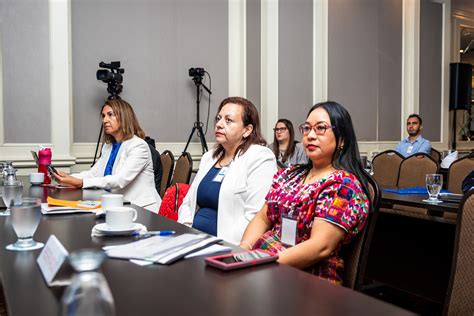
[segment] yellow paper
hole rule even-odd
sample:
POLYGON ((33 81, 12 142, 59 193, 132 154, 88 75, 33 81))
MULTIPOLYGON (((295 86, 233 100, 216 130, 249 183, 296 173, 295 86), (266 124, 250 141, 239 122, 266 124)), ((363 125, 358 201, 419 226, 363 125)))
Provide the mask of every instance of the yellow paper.
POLYGON ((97 209, 101 207, 101 205, 100 201, 83 201, 81 200, 75 201, 56 199, 48 196, 47 201, 48 205, 53 206, 62 206, 75 208, 79 209, 90 210, 97 209))

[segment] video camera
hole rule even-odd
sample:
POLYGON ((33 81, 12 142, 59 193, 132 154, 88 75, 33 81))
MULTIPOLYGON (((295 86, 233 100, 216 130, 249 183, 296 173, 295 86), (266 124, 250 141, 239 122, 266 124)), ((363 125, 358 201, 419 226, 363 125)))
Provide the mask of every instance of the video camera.
POLYGON ((189 76, 192 77, 203 77, 205 73, 205 72, 204 68, 190 68, 189 71, 189 76))
POLYGON ((102 62, 99 63, 99 67, 104 69, 99 69, 96 74, 96 78, 108 84, 107 90, 110 94, 108 98, 109 100, 116 99, 120 99, 119 94, 122 92, 123 86, 121 83, 123 82, 123 78, 122 74, 124 73, 124 69, 120 68, 121 64, 120 61, 114 61, 109 64, 102 62))

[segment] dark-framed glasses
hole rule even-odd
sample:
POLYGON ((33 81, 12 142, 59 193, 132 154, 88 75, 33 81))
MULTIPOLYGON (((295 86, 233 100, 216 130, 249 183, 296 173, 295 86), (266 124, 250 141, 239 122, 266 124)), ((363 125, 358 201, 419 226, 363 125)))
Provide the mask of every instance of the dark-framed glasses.
POLYGON ((327 129, 335 128, 335 126, 328 125, 323 123, 321 123, 314 125, 314 126, 308 123, 304 123, 299 126, 299 129, 302 135, 306 136, 311 132, 309 131, 314 130, 315 134, 321 136, 326 133, 327 129))
POLYGON ((283 127, 279 128, 273 128, 273 130, 275 133, 280 132, 285 132, 287 129, 287 127, 283 127))

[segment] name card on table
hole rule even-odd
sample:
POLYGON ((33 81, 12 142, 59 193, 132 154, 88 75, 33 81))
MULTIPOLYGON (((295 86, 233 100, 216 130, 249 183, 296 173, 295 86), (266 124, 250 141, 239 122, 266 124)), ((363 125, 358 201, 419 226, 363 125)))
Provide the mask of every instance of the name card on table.
POLYGON ((38 257, 37 262, 39 266, 43 276, 46 282, 49 287, 56 286, 64 286, 69 284, 70 282, 69 278, 60 278, 60 275, 64 276, 66 272, 63 266, 64 262, 69 254, 68 252, 57 238, 55 235, 51 235, 45 245, 45 246, 38 257))

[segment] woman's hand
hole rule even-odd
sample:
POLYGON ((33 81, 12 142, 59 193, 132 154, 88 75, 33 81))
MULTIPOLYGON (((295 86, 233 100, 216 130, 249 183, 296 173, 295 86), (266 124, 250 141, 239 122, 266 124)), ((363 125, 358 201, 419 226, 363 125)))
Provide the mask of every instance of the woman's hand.
POLYGON ((83 180, 71 176, 63 172, 59 171, 57 173, 53 174, 53 176, 57 182, 61 185, 71 186, 74 187, 78 188, 82 188, 83 184, 83 180))

